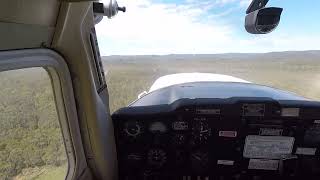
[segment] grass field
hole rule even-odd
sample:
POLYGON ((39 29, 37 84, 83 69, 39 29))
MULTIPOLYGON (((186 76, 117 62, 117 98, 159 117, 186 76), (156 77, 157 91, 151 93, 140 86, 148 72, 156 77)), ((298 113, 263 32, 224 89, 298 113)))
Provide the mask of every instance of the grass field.
POLYGON ((15 180, 60 180, 65 179, 65 177, 67 173, 67 166, 66 164, 58 167, 56 166, 44 166, 32 168, 25 169, 17 176, 12 179, 15 180))
POLYGON ((139 93, 150 88, 150 87, 157 78, 167 74, 191 72, 200 72, 224 74, 238 77, 256 83, 276 87, 285 90, 291 91, 303 96, 320 101, 320 56, 311 56, 307 54, 304 56, 299 54, 299 56, 292 56, 292 58, 273 55, 274 59, 271 57, 266 57, 259 59, 255 59, 255 56, 251 56, 246 59, 243 54, 239 59, 231 57, 226 59, 214 57, 211 60, 210 57, 190 58, 189 55, 186 61, 180 56, 173 58, 171 56, 157 57, 152 56, 139 58, 140 57, 127 57, 123 58, 115 57, 104 57, 104 63, 109 88, 111 112, 113 112, 117 109, 125 106, 136 99, 139 93), (121 59, 119 61, 115 60, 117 58, 121 59))

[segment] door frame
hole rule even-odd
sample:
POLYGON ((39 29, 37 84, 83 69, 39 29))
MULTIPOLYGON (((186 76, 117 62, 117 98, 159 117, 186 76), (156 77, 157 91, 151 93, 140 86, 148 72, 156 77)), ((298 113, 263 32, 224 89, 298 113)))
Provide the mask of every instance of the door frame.
POLYGON ((88 169, 80 133, 78 118, 72 83, 70 73, 67 65, 64 59, 59 54, 52 50, 48 49, 28 49, 24 50, 18 50, 0 51, 0 72, 5 71, 39 67, 43 68, 47 71, 50 78, 53 90, 55 102, 61 128, 68 161, 68 171, 65 179, 82 179, 88 169))

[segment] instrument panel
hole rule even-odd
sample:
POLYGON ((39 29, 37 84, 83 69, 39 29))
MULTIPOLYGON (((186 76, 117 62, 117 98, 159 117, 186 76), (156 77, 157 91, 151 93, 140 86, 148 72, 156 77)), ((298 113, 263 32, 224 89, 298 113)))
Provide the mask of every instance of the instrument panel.
POLYGON ((231 99, 227 100, 207 99, 181 100, 169 105, 161 105, 141 107, 129 107, 121 109, 113 115, 118 156, 120 179, 129 180, 138 180, 145 179, 155 180, 159 179, 196 180, 227 179, 275 179, 298 179, 302 177, 312 179, 318 179, 320 175, 320 103, 295 101, 285 102, 261 99, 231 99))

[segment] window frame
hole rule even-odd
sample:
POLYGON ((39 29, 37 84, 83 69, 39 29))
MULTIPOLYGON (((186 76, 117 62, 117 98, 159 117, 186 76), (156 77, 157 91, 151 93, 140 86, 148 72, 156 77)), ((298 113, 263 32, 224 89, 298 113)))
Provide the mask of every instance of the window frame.
POLYGON ((75 101, 70 73, 67 65, 64 59, 54 51, 49 49, 28 49, 25 50, 0 51, 0 72, 14 70, 29 68, 34 68, 38 67, 46 70, 50 78, 54 96, 58 118, 67 155, 68 163, 68 170, 65 179, 79 179, 87 167, 86 160, 82 143, 75 101))

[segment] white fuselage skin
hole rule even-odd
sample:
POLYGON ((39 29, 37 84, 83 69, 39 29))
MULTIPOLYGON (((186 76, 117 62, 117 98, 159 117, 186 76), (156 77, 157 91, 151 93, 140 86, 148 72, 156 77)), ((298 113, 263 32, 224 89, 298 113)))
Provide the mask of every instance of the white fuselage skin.
POLYGON ((238 78, 232 76, 219 74, 205 73, 180 73, 176 74, 172 74, 163 76, 159 78, 155 81, 147 93, 147 91, 145 91, 139 94, 138 98, 140 98, 145 95, 156 90, 174 85, 186 83, 197 82, 232 82, 247 83, 251 83, 251 82, 238 78))

